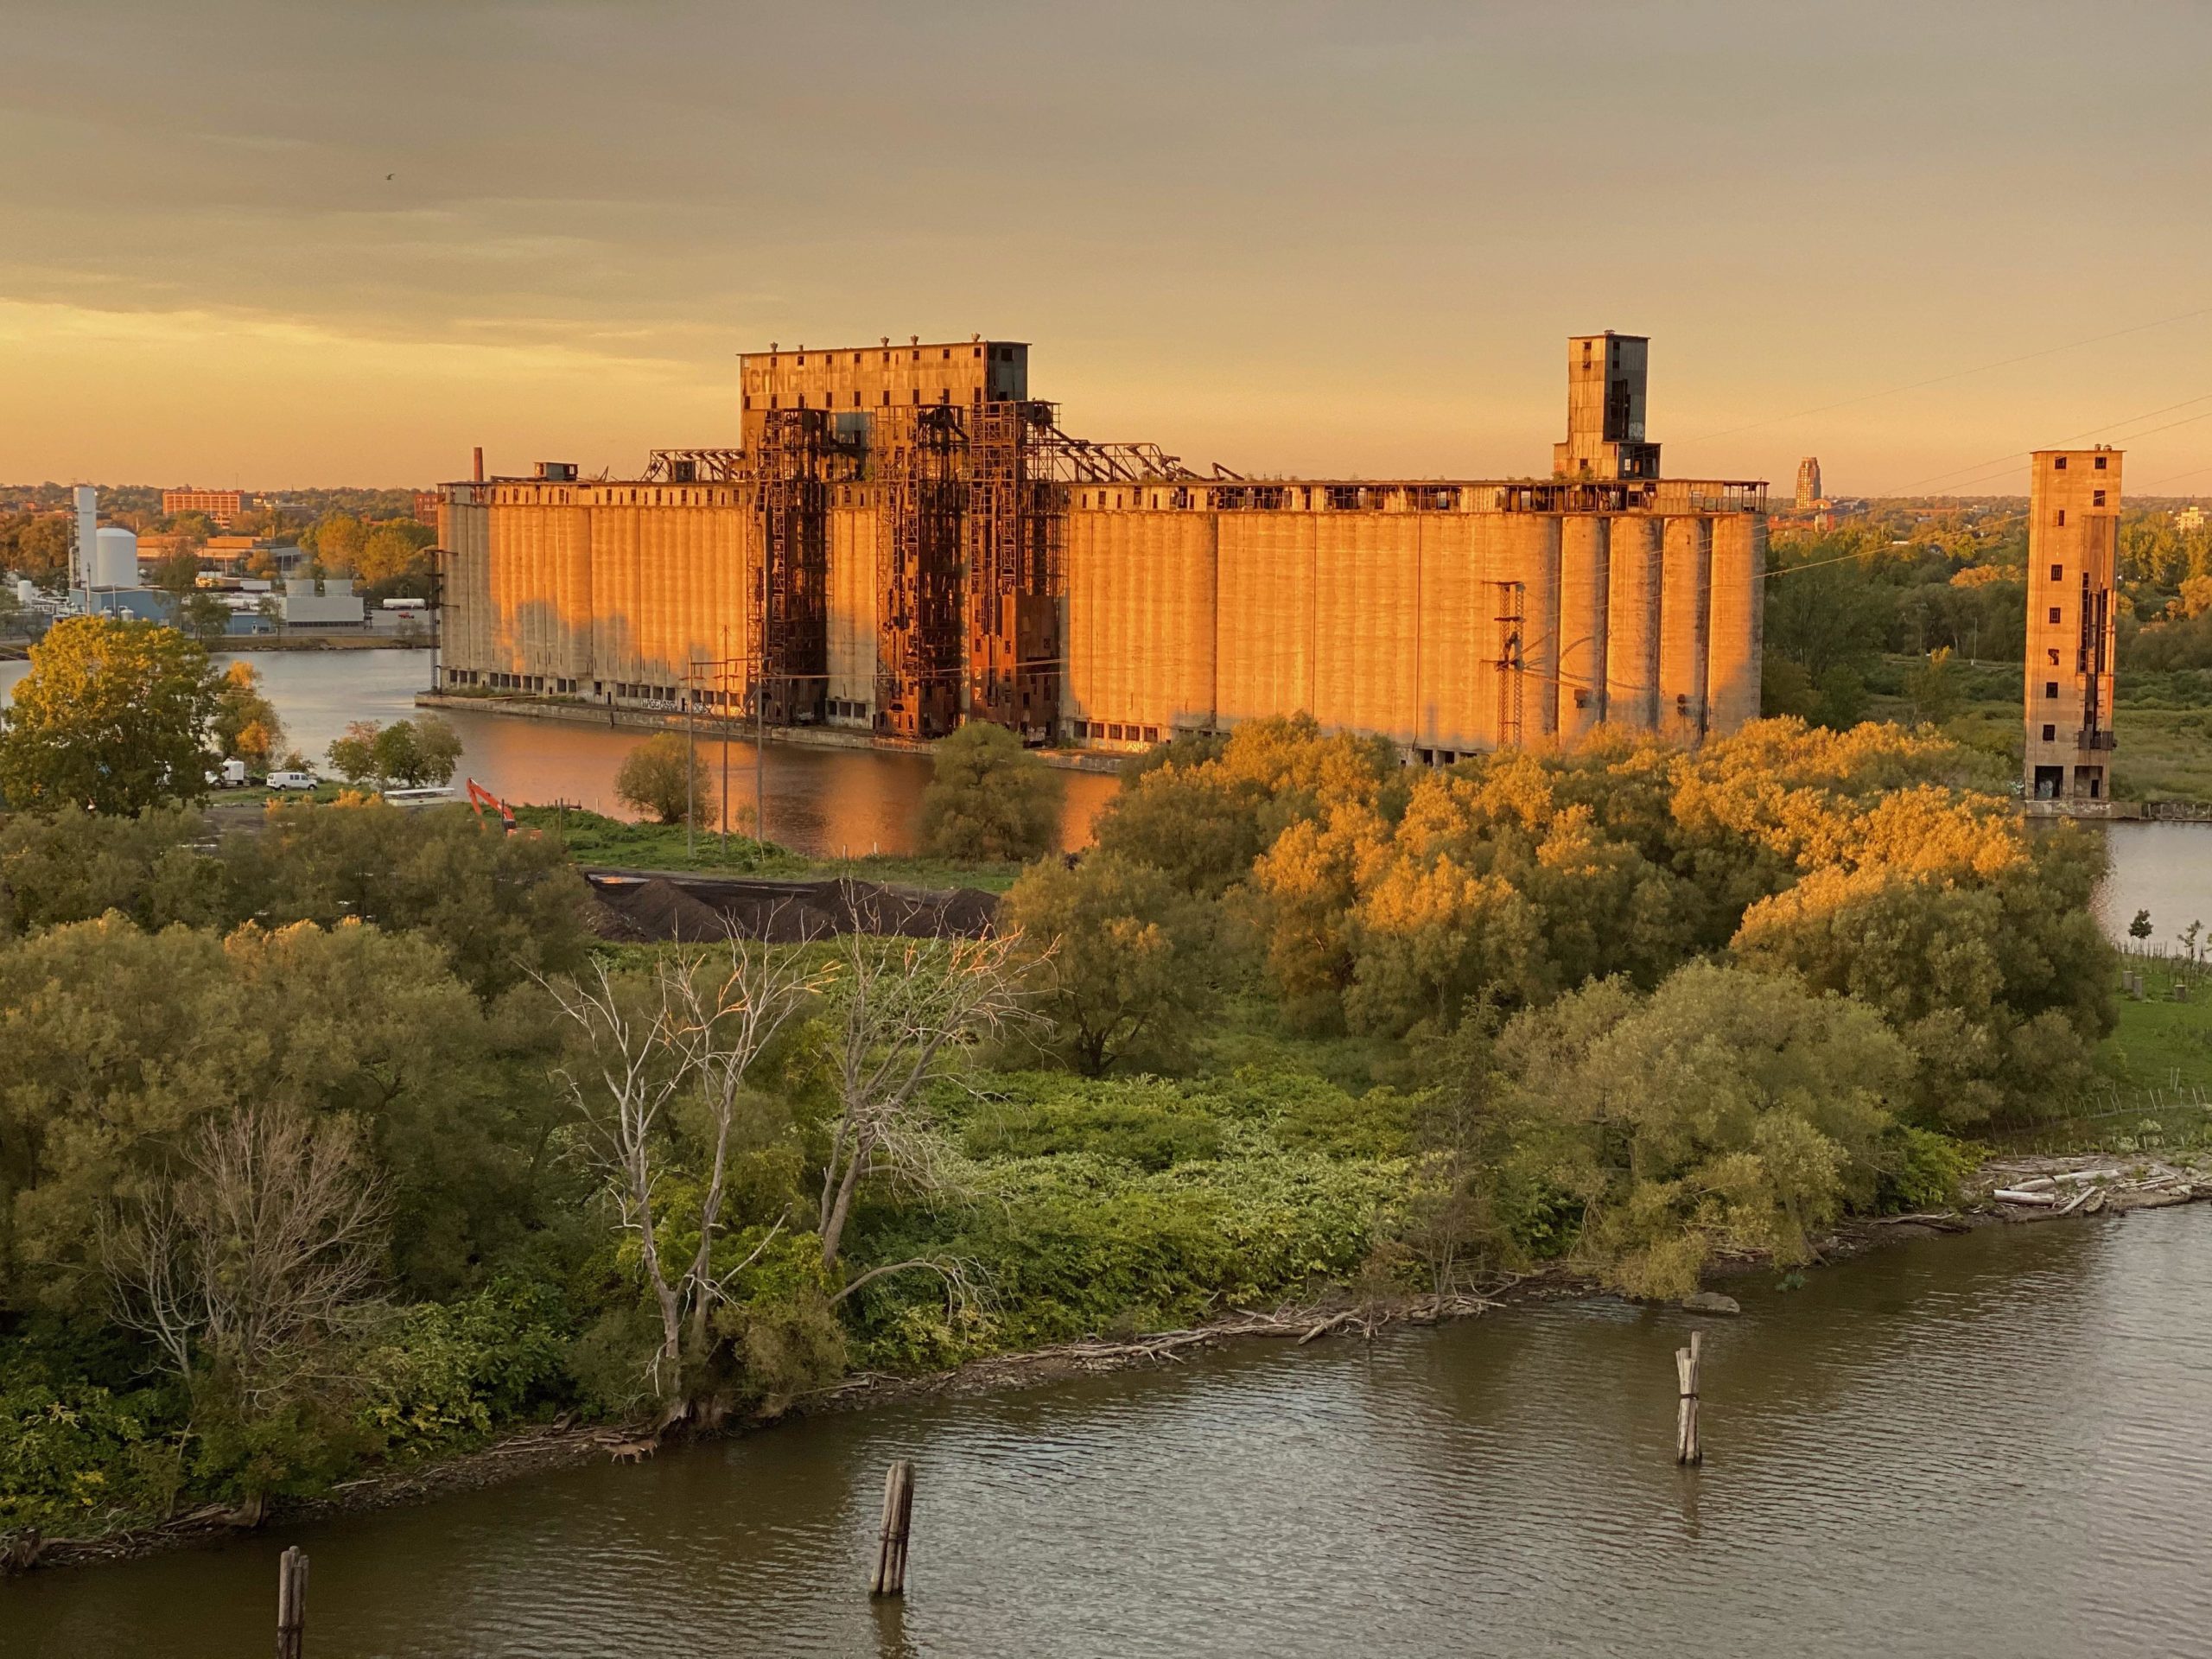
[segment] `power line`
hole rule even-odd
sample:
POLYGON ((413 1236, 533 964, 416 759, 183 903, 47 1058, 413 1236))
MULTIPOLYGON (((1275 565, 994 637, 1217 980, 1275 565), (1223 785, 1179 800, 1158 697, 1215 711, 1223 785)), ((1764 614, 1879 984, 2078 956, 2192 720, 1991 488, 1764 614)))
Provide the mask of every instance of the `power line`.
MULTIPOLYGON (((2033 454, 2034 451, 2020 451, 1927 476, 1881 493, 1891 496, 1906 495, 1917 490, 1923 485, 2009 464, 2033 454)), ((2061 444, 2070 442, 2202 402, 2212 401, 2212 393, 2207 393, 2155 410, 2100 424, 2059 439, 2061 444)), ((2129 435, 2120 441, 2131 442, 2146 433, 2129 435)), ((2189 419, 2204 418, 2201 415, 2189 419)))
POLYGON ((1699 435, 1688 441, 1698 442, 1780 423, 1964 378, 2113 339, 2212 314, 2212 305, 2187 312, 1992 362, 1867 393, 1827 404, 1699 435))

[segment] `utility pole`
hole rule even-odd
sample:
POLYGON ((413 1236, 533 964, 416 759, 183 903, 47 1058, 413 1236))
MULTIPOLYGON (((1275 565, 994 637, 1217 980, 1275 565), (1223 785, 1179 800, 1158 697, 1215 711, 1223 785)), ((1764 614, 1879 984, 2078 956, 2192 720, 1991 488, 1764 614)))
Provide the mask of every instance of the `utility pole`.
POLYGON ((688 668, 685 681, 686 728, 686 831, 687 866, 696 865, 696 699, 697 661, 695 656, 688 668))
POLYGON ((717 666, 723 680, 721 751, 722 768, 721 804, 722 866, 727 869, 730 866, 728 827, 731 810, 729 791, 730 779, 729 756, 730 709, 728 693, 728 626, 726 621, 721 627, 721 652, 717 666))

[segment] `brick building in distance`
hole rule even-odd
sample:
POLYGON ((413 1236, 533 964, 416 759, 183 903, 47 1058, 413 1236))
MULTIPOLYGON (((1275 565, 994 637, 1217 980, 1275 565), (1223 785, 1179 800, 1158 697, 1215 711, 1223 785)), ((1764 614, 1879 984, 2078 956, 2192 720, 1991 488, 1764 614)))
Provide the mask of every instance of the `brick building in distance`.
POLYGON ((2024 706, 2024 791, 2031 800, 2095 801, 2110 799, 2109 761, 2116 746, 2113 729, 2116 558, 2121 496, 2121 454, 2102 448, 2038 451, 2031 459, 2024 706))
POLYGON ((162 512, 166 517, 191 512, 202 513, 219 527, 228 528, 245 509, 246 497, 242 491, 185 488, 162 491, 162 512))

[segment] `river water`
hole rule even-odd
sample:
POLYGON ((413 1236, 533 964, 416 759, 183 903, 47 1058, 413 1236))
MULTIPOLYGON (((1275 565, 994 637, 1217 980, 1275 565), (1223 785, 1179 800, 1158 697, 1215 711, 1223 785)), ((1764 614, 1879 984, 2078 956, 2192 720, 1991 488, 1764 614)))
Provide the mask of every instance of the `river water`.
MULTIPOLYGON (((927 757, 912 753, 822 749, 772 742, 762 774, 768 837, 817 856, 912 851, 919 798, 931 774, 927 757)), ((630 816, 613 795, 613 780, 621 759, 645 735, 638 729, 539 721, 460 709, 448 715, 464 742, 461 771, 499 795, 526 803, 566 801, 613 816, 630 816)), ((408 718, 416 693, 426 685, 431 660, 425 651, 393 650, 251 653, 293 744, 315 763, 351 721, 408 718)), ((2100 917, 2117 938, 2139 908, 2151 910, 2156 940, 2165 944, 2193 918, 2212 925, 2212 824, 2119 823, 2107 827, 2113 868, 2097 904, 2100 917)), ((1086 844, 1093 818, 1118 785, 1111 774, 1066 772, 1062 833, 1067 849, 1086 844)), ((753 747, 741 741, 727 745, 732 807, 748 823, 753 795, 753 747)), ((21 662, 0 661, 0 702, 28 668, 21 662)), ((722 772, 724 746, 702 739, 710 769, 722 772)))
MULTIPOLYGON (((922 754, 769 744, 760 776, 766 837, 820 857, 912 852, 921 794, 931 779, 931 762, 922 754)), ((560 800, 621 818, 634 816, 613 797, 613 779, 624 756, 649 734, 637 728, 520 718, 461 709, 445 712, 464 745, 459 774, 516 802, 549 804, 560 800)), ((431 658, 426 651, 394 649, 250 653, 267 694, 286 725, 287 741, 320 767, 327 747, 354 720, 389 721, 414 715, 413 697, 427 686, 431 658)), ((739 827, 750 825, 755 788, 755 748, 748 742, 719 743, 702 736, 700 747, 718 782, 728 766, 727 799, 739 827)), ((1091 819, 1119 785, 1112 774, 1064 772, 1063 842, 1071 849, 1088 843, 1091 819)), ((0 662, 0 702, 29 667, 22 662, 0 662)))
POLYGON ((224 1548, 0 1585, 0 1654, 232 1656, 268 1642, 278 1550, 296 1541, 313 1557, 308 1651, 321 1659, 374 1656, 1179 1656, 1751 1655, 2108 1656, 2205 1652, 2212 1601, 2212 1217, 2189 1207, 2110 1221, 2017 1226, 1899 1243, 1779 1292, 1760 1279, 1738 1287, 1745 1317, 1707 1323, 1704 1469, 1672 1465, 1673 1367, 1688 1318, 1601 1300, 1523 1306, 1441 1331, 1293 1346, 1251 1344, 1172 1369, 805 1421, 627 1466, 596 1465, 406 1510, 280 1531, 224 1548), (885 1465, 900 1455, 917 1462, 915 1530, 906 1607, 872 1609, 864 1592, 885 1465))

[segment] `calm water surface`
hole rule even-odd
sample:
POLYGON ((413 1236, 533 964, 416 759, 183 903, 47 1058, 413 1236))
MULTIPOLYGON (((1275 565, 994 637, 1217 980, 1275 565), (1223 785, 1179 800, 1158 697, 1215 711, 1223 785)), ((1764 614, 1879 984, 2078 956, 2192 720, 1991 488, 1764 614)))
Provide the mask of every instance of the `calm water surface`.
MULTIPOLYGON (((931 773, 925 757, 898 753, 814 749, 772 743, 765 772, 766 821, 770 838, 817 854, 912 851, 919 798, 931 773)), ((462 772, 504 796, 527 802, 567 801, 614 816, 630 816, 613 795, 613 778, 624 755, 643 737, 639 731, 459 711, 448 715, 463 740, 462 772)), ((257 652, 251 655, 286 724, 290 741, 315 762, 351 721, 404 719, 430 671, 428 652, 397 650, 335 652, 257 652)), ((2099 917, 2117 938, 2139 908, 2151 909, 2158 939, 2165 942, 2193 918, 2212 925, 2212 824, 2119 823, 2106 826, 2113 868, 2098 899, 2099 917)), ((1118 785, 1111 775, 1067 772, 1063 843, 1072 849, 1088 842, 1091 821, 1118 785)), ((747 742, 727 745, 733 808, 748 816, 752 808, 753 747, 747 742)), ((22 662, 0 662, 0 701, 27 669, 22 662)), ((721 774, 724 746, 702 741, 713 770, 721 774)))
POLYGON ((321 1659, 369 1656, 1169 1656, 1752 1655, 2109 1656, 2206 1652, 2212 1617, 2212 1216, 2185 1208, 2110 1223, 2017 1227, 1897 1245, 1783 1294, 1750 1284, 1742 1319, 1707 1323, 1707 1467, 1687 1474, 1672 1466, 1673 1351, 1686 1319, 1605 1301, 1526 1307, 1446 1331, 1295 1349, 1266 1344, 1160 1371, 803 1423, 625 1468, 600 1465, 422 1507, 286 1532, 223 1548, 0 1585, 0 1654, 232 1656, 267 1643, 279 1548, 296 1541, 313 1554, 310 1651, 321 1659), (885 1464, 903 1454, 918 1463, 916 1526, 907 1605, 874 1612, 863 1592, 885 1464))
MULTIPOLYGON (((931 779, 931 763, 922 755, 770 744, 764 770, 765 819, 768 838, 817 855, 912 851, 920 795, 931 779)), ((447 714, 464 743, 460 772, 500 795, 521 802, 566 801, 618 817, 633 816, 613 798, 613 779, 624 756, 649 734, 633 728, 546 721, 460 710, 447 714)), ((413 697, 427 685, 431 658, 426 651, 397 650, 251 653, 268 694, 286 725, 288 741, 315 763, 353 720, 390 721, 413 715, 413 697)), ((1112 775, 1065 772, 1063 840, 1069 849, 1087 843, 1092 818, 1118 785, 1112 775)), ((749 823, 754 794, 754 747, 746 741, 721 745, 702 737, 700 748, 719 779, 728 750, 728 799, 740 823, 749 823)), ((28 669, 22 662, 0 662, 0 701, 28 669)))

